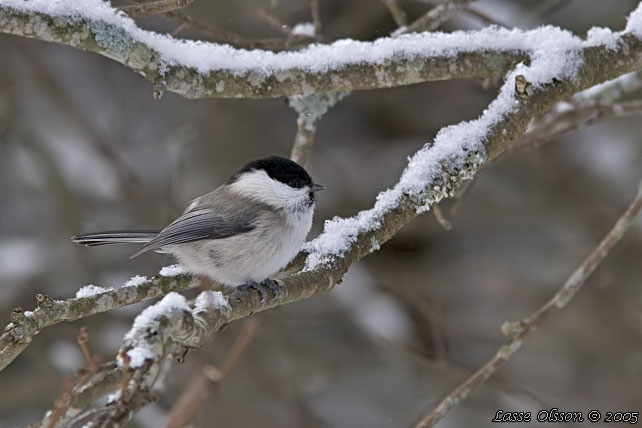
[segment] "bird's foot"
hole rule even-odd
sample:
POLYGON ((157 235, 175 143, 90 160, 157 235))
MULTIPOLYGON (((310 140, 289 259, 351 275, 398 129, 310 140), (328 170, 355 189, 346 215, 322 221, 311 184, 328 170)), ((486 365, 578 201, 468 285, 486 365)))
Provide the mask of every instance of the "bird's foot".
POLYGON ((237 286, 235 290, 245 291, 243 290, 253 289, 258 292, 260 297, 261 303, 266 303, 267 295, 267 289, 273 293, 276 301, 280 300, 281 295, 280 288, 277 281, 268 278, 260 283, 253 281, 249 281, 248 283, 237 286))

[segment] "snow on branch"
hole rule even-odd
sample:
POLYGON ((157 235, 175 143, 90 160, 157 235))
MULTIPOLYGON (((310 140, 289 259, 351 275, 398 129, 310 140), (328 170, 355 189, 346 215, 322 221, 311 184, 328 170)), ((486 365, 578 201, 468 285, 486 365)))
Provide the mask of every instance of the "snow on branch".
POLYGON ((161 297, 172 291, 180 291, 195 287, 197 282, 174 266, 167 268, 163 268, 158 276, 148 280, 144 277, 136 276, 119 289, 97 287, 93 285, 82 287, 78 292, 76 298, 61 300, 55 300, 48 296, 40 294, 36 296, 38 308, 32 311, 24 311, 20 308, 14 309, 11 315, 11 323, 6 326, 0 338, 0 371, 16 358, 42 329, 64 321, 73 321, 145 300, 161 297))
POLYGON ((316 44, 299 51, 274 53, 269 51, 236 49, 227 45, 177 39, 138 28, 133 20, 101 0, 88 0, 69 2, 42 0, 0 0, 0 32, 60 43, 101 54, 121 63, 158 85, 189 98, 216 97, 269 97, 382 88, 443 79, 499 77, 516 64, 527 59, 534 51, 548 46, 550 53, 579 48, 581 41, 567 32, 553 27, 544 27, 530 31, 493 28, 470 32, 409 34, 394 38, 383 38, 370 42, 341 40, 328 45, 316 44))
POLYGON ((183 296, 175 292, 171 292, 158 302, 150 306, 137 316, 130 331, 125 336, 124 343, 116 359, 116 364, 106 364, 97 371, 80 386, 69 394, 70 405, 57 412, 48 412, 42 420, 31 426, 36 427, 75 426, 76 423, 91 421, 96 426, 123 426, 135 412, 152 400, 150 393, 161 370, 161 364, 171 349, 200 347, 207 338, 209 326, 203 315, 209 313, 210 318, 216 311, 226 312, 229 308, 228 301, 219 291, 202 291, 191 307, 183 296), (89 408, 108 393, 107 403, 101 407, 89 408))
MULTIPOLYGON (((101 0, 56 1, 44 0, 0 0, 0 32, 55 42, 98 53, 121 63, 161 87, 189 98, 218 97, 272 97, 383 88, 444 79, 501 77, 516 64, 539 53, 547 52, 549 61, 555 61, 559 53, 576 50, 588 44, 614 46, 619 37, 607 29, 593 29, 586 42, 559 28, 548 26, 528 31, 495 27, 472 32, 406 34, 399 37, 387 37, 368 42, 340 40, 328 45, 315 44, 296 52, 278 52, 238 49, 228 45, 178 39, 139 28, 130 17, 101 0)), ((626 30, 637 35, 640 20, 634 14, 626 30)))

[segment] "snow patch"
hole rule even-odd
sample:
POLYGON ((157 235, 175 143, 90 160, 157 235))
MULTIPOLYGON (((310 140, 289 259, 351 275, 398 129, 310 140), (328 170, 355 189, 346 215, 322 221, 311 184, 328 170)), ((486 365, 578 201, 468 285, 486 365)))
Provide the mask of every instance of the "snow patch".
POLYGON ((625 31, 633 34, 638 38, 642 38, 642 4, 640 4, 629 16, 627 19, 627 25, 625 31))
POLYGON ((173 264, 175 265, 166 266, 162 268, 159 272, 160 276, 167 277, 173 277, 187 273, 187 271, 183 266, 178 264, 173 264))
POLYGON ((597 27, 592 27, 587 33, 586 45, 591 46, 596 46, 603 45, 609 49, 616 49, 621 35, 620 33, 616 33, 607 28, 597 27))
POLYGON ((107 395, 107 403, 113 403, 119 400, 120 400, 121 394, 121 389, 117 390, 111 394, 107 395))
MULTIPOLYGON (((175 292, 170 292, 161 300, 155 304, 147 308, 140 314, 135 319, 131 329, 125 336, 125 341, 130 342, 134 345, 126 352, 130 358, 129 367, 134 368, 141 367, 147 359, 154 359, 155 355, 154 349, 151 344, 146 341, 146 335, 149 330, 154 331, 157 329, 160 317, 164 316, 171 317, 175 311, 191 311, 185 298, 181 295, 175 292)), ((118 358, 119 365, 123 365, 122 357, 118 358)))
POLYGON ((75 297, 78 298, 85 298, 111 291, 114 291, 114 287, 106 288, 90 284, 85 286, 84 286, 77 291, 75 297))
POLYGON ((167 315, 171 312, 177 310, 191 311, 183 295, 174 292, 170 292, 161 300, 155 304, 146 308, 142 313, 137 316, 130 331, 125 336, 125 340, 133 340, 138 332, 143 331, 154 324, 160 316, 167 315))
POLYGON ((314 24, 309 22, 304 22, 306 23, 301 23, 297 24, 293 27, 291 31, 292 35, 307 36, 305 37, 315 38, 315 31, 314 24))
POLYGON ((124 284, 124 287, 137 287, 141 285, 147 281, 147 276, 136 275, 133 277, 124 284))
POLYGON ((197 297, 194 303, 194 308, 193 312, 196 313, 204 312, 212 309, 216 310, 225 309, 229 309, 229 304, 227 298, 219 291, 202 291, 197 297))
MULTIPOLYGON (((141 344, 127 351, 127 355, 128 355, 130 359, 129 363, 129 367, 133 369, 143 366, 146 360, 154 358, 154 354, 152 349, 148 346, 141 344)), ((119 359, 120 366, 122 366, 122 361, 119 359)))

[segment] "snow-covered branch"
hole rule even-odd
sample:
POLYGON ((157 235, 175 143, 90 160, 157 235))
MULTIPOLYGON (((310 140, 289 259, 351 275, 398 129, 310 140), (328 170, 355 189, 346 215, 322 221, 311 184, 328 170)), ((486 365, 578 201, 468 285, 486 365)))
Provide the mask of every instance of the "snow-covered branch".
MULTIPOLYGON (((300 51, 275 53, 267 51, 236 49, 228 45, 181 40, 140 29, 131 19, 102 1, 66 2, 0 0, 0 32, 64 44, 76 48, 96 52, 123 64, 155 84, 189 98, 220 97, 270 97, 383 88, 444 79, 501 77, 516 64, 527 59, 528 53, 537 48, 537 34, 543 34, 543 29, 526 32, 518 30, 484 30, 477 32, 407 34, 398 38, 384 38, 371 42, 343 40, 327 45, 312 45, 300 51)), ((567 40, 570 34, 559 31, 567 40)), ((558 31, 550 28, 546 32, 558 31)))
POLYGON ((0 338, 0 371, 16 358, 42 329, 64 321, 73 321, 135 303, 146 300, 161 297, 172 291, 179 291, 188 289, 198 285, 191 276, 184 274, 174 274, 180 271, 165 268, 159 275, 148 280, 144 277, 136 276, 126 283, 123 287, 116 289, 105 289, 91 285, 84 287, 78 292, 76 297, 64 300, 55 300, 48 296, 40 294, 36 296, 38 307, 32 311, 25 311, 19 308, 15 309, 11 315, 11 323, 6 326, 0 338))
POLYGON ((130 331, 126 334, 123 345, 117 359, 117 364, 107 364, 94 373, 81 385, 69 393, 69 405, 59 412, 51 411, 40 421, 34 425, 39 427, 62 426, 72 426, 76 423, 91 420, 97 426, 123 426, 135 412, 152 400, 150 392, 160 372, 161 364, 172 349, 183 349, 201 347, 209 333, 221 327, 217 322, 211 323, 216 313, 224 313, 230 310, 228 300, 219 291, 203 291, 197 298, 191 307, 183 296, 175 292, 171 292, 154 305, 148 307, 136 318, 130 331), (101 407, 89 408, 97 401, 107 394, 111 394, 105 405, 101 407))
POLYGON ((537 147, 553 142, 557 137, 573 131, 578 131, 596 123, 616 117, 623 117, 642 114, 642 100, 621 100, 625 97, 642 87, 642 70, 623 75, 610 81, 591 87, 556 105, 530 126, 528 132, 521 137, 502 154, 503 158, 526 149, 537 147))

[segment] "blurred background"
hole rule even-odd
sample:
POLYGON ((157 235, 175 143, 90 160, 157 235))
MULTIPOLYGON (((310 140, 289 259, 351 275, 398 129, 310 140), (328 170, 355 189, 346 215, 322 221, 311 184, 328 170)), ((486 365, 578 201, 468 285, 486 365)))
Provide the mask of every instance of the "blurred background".
MULTIPOLYGON (((409 427, 449 391, 493 355, 504 340, 499 329, 503 321, 522 319, 550 297, 605 233, 633 197, 642 169, 642 125, 637 117, 607 121, 559 139, 542 148, 520 152, 484 170, 453 212, 451 200, 441 206, 454 228, 447 232, 429 212, 419 217, 380 250, 353 266, 343 283, 327 295, 254 315, 259 327, 244 355, 220 385, 207 391, 206 405, 195 427, 409 427)), ((34 308, 36 292, 59 298, 71 297, 82 285, 118 286, 135 274, 152 275, 173 260, 151 253, 130 261, 134 247, 84 248, 71 244, 70 235, 113 228, 158 228, 173 220, 191 199, 215 188, 246 161, 271 154, 289 156, 296 129, 296 115, 283 100, 187 100, 170 93, 154 102, 152 85, 124 67, 105 58, 58 45, 0 35, 0 314, 6 322, 13 307, 34 308)), ((449 415, 440 427, 489 426, 496 410, 642 410, 642 222, 638 222, 570 305, 532 337, 507 367, 449 415)), ((308 169, 328 190, 320 194, 311 239, 322 230, 323 221, 337 215, 346 217, 371 206, 378 192, 396 183, 408 157, 446 125, 477 117, 496 93, 499 82, 450 81, 350 94, 321 120, 308 169)), ((81 326, 89 327, 91 348, 106 360, 113 359, 134 317, 151 301, 73 323, 46 328, 8 369, 0 373, 0 428, 24 425, 40 419, 59 394, 64 378, 85 364, 76 337, 81 326)), ((530 28, 543 24, 559 25, 583 36, 592 25, 621 29, 638 0, 526 1, 484 0, 473 3, 480 16, 462 12, 441 28, 445 31, 485 27, 483 15, 505 25, 530 28)), ((132 427, 164 427, 168 414, 192 378, 206 364, 219 365, 245 326, 236 321, 180 366, 173 361, 158 400, 134 419, 132 427)), ((325 42, 346 37, 369 40, 388 34, 397 27, 383 2, 368 0, 319 0, 325 42)), ((243 1, 195 1, 184 13, 208 24, 252 38, 282 38, 255 10, 275 6, 269 2, 243 1)), ((290 26, 311 20, 307 1, 281 0, 273 15, 290 26)), ((176 31, 177 23, 158 17, 139 20, 142 27, 165 32, 176 31)), ((401 1, 411 21, 430 8, 427 2, 401 1)), ((214 40, 187 29, 180 36, 214 40)))

